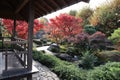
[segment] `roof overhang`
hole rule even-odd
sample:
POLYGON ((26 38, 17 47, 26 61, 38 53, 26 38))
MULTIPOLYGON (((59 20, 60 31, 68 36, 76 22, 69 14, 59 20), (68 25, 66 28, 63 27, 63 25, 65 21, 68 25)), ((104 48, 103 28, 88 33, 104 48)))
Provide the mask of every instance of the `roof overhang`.
MULTIPOLYGON (((28 9, 29 11, 28 6, 29 0, 0 0, 0 18, 4 18, 13 19, 16 17, 17 20, 28 20, 28 13, 29 13, 28 9)), ((34 0, 34 4, 33 2, 34 8, 34 14, 35 12, 34 18, 38 18, 47 14, 51 13, 55 11, 71 5, 77 3, 81 1, 88 2, 90 1, 88 0, 34 0)))

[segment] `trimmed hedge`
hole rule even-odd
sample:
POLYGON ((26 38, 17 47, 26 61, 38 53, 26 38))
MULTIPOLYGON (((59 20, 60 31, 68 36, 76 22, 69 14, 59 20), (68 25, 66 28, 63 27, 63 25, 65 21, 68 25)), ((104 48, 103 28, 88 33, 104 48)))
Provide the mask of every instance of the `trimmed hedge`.
POLYGON ((33 51, 33 58, 46 66, 50 68, 55 67, 57 65, 59 65, 60 61, 61 60, 59 60, 55 57, 54 57, 51 55, 45 55, 43 52, 33 51))
POLYGON ((33 58, 41 63, 46 66, 50 68, 52 71, 56 73, 61 80, 120 80, 120 62, 111 62, 107 63, 104 65, 98 66, 100 67, 95 67, 95 68, 90 70, 86 70, 79 68, 72 63, 60 60, 60 59, 56 57, 51 55, 47 55, 41 52, 35 51, 33 51, 33 58))
POLYGON ((116 50, 111 50, 113 51, 104 51, 100 52, 97 54, 96 55, 99 59, 100 60, 104 63, 105 62, 111 61, 114 62, 120 62, 120 52, 116 50))
POLYGON ((97 67, 93 70, 89 71, 88 74, 87 80, 120 80, 120 63, 118 62, 109 62, 104 65, 100 65, 102 66, 97 67))
POLYGON ((87 72, 86 71, 79 68, 73 65, 66 65, 62 64, 64 65, 60 65, 53 68, 52 71, 56 73, 61 80, 86 80, 86 76, 87 72))
POLYGON ((33 51, 33 58, 38 61, 44 65, 48 67, 54 72, 56 73, 61 80, 85 80, 86 71, 81 69, 73 64, 69 62, 63 61, 56 57, 51 55, 47 55, 41 52, 35 51, 33 51))

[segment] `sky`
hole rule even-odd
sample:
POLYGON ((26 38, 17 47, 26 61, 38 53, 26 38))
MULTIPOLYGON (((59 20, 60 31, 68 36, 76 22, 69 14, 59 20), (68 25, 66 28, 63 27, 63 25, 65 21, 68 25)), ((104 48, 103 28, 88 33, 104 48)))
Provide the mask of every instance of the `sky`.
POLYGON ((63 9, 57 11, 52 13, 45 16, 42 16, 48 19, 53 18, 56 16, 57 16, 61 13, 66 13, 67 11, 67 13, 71 10, 77 10, 77 11, 81 9, 85 6, 89 6, 94 9, 95 8, 97 7, 106 1, 108 0, 90 0, 90 2, 89 3, 81 2, 78 3, 63 9))

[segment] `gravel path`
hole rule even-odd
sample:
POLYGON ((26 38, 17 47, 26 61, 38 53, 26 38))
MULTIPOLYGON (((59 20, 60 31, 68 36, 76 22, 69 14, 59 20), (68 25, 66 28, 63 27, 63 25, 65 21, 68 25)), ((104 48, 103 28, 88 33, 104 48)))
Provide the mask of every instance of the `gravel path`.
POLYGON ((45 66, 44 66, 38 62, 37 61, 33 61, 33 65, 39 70, 39 72, 35 74, 33 74, 33 79, 31 80, 60 80, 57 76, 57 75, 52 72, 45 66))
POLYGON ((46 54, 53 55, 57 55, 59 53, 54 53, 48 50, 46 50, 50 47, 48 46, 44 46, 40 47, 37 47, 36 50, 39 51, 43 51, 44 49, 45 53, 46 54))
POLYGON ((53 55, 53 53, 48 50, 46 50, 50 47, 48 46, 45 46, 41 47, 37 47, 36 50, 38 51, 42 51, 43 49, 46 53, 47 54, 53 55))
MULTIPOLYGON (((33 79, 31 80, 60 80, 55 73, 51 72, 46 66, 44 66, 40 63, 36 61, 33 61, 33 65, 39 70, 39 72, 35 74, 33 74, 33 79)), ((50 46, 42 46, 44 47, 39 47, 35 49, 38 51, 44 50, 46 53, 47 54, 53 55, 55 54, 51 52, 46 49, 50 46)))

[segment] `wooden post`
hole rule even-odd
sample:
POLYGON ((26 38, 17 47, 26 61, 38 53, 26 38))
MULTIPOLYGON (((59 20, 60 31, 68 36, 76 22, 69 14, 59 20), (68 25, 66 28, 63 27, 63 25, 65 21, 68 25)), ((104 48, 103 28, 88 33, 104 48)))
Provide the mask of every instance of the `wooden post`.
POLYGON ((28 70, 32 70, 32 54, 33 40, 33 32, 34 18, 34 3, 33 5, 34 0, 29 0, 29 12, 28 25, 28 49, 27 62, 27 68, 28 70))
MULTIPOLYGON (((15 41, 16 31, 16 17, 14 17, 14 21, 13 26, 14 24, 12 31, 12 36, 11 41, 15 41)), ((11 45, 11 49, 15 48, 14 47, 14 45, 11 45)))
POLYGON ((27 75, 27 80, 32 80, 32 74, 28 74, 30 75, 27 75))
POLYGON ((16 16, 14 19, 14 23, 13 32, 13 39, 16 35, 16 16))

